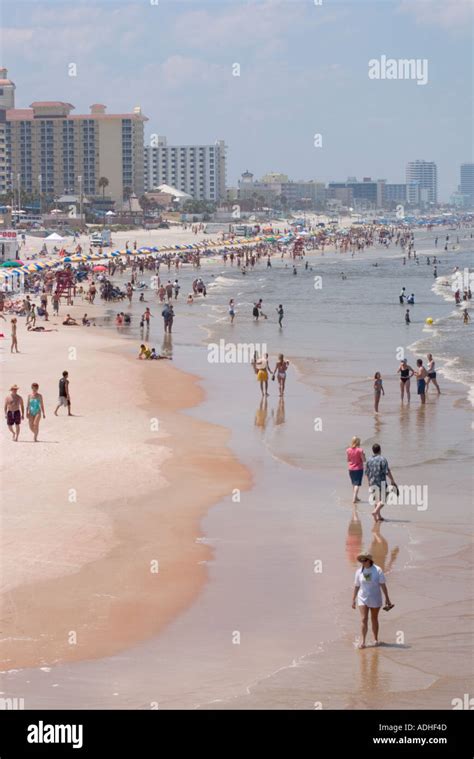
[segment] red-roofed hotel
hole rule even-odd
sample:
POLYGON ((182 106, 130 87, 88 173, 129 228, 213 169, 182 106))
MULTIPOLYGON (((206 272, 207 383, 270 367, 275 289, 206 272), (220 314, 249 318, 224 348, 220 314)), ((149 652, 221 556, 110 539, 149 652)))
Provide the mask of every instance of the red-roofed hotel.
POLYGON ((101 196, 102 192, 98 185, 100 177, 106 177, 109 182, 104 194, 121 205, 126 188, 130 188, 139 198, 144 192, 144 123, 147 119, 136 106, 132 113, 108 114, 104 104, 91 104, 89 114, 73 114, 74 106, 70 103, 58 101, 33 102, 29 108, 15 108, 15 85, 7 76, 7 70, 0 68, 0 194, 18 185, 18 175, 22 191, 55 197, 65 194, 76 194, 81 191, 88 197, 101 196))

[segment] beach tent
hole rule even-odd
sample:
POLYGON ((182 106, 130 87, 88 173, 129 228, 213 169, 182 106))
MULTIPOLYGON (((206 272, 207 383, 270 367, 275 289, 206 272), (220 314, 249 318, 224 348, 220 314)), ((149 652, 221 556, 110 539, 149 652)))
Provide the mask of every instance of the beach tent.
POLYGON ((53 233, 44 238, 45 243, 46 242, 63 242, 68 238, 64 237, 63 237, 56 233, 53 233))

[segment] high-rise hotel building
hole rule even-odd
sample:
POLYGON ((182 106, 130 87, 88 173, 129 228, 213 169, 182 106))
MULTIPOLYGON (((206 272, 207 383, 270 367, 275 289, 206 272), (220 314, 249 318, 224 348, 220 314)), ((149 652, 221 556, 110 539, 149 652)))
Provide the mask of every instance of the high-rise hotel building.
POLYGON ((407 200, 410 204, 417 205, 437 204, 438 196, 438 188, 437 167, 435 163, 422 160, 416 160, 407 164, 406 171, 407 200))
POLYGON ((80 192, 92 197, 100 195, 99 178, 106 177, 109 183, 104 193, 120 205, 129 191, 139 196, 144 192, 143 158, 145 117, 138 106, 132 113, 107 114, 105 104, 90 105, 90 114, 73 114, 74 106, 69 103, 58 101, 33 102, 29 108, 21 109, 15 108, 14 97, 15 86, 7 77, 7 69, 0 69, 0 192, 21 187, 22 191, 41 194, 51 197, 80 192))
POLYGON ((194 199, 207 200, 216 202, 225 198, 226 188, 226 146, 224 141, 220 140, 211 145, 169 146, 165 137, 157 136, 156 145, 145 146, 144 153, 145 189, 150 191, 157 188, 163 184, 169 185, 192 196, 194 199))

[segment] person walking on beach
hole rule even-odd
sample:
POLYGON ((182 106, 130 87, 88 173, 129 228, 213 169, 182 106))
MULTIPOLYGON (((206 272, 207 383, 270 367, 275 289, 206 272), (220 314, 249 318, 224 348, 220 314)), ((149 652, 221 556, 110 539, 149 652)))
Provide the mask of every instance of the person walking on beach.
POLYGON ((60 407, 63 406, 67 407, 68 411, 68 416, 72 416, 71 409, 71 403, 69 387, 68 371, 63 371, 61 379, 59 381, 59 391, 58 404, 54 412, 54 415, 58 415, 57 413, 60 407))
POLYGON ((148 306, 142 316, 142 320, 143 319, 146 326, 146 329, 149 330, 150 323, 150 319, 152 316, 151 312, 149 307, 148 306))
POLYGON ((234 303, 234 299, 230 299, 229 304, 229 309, 230 323, 233 324, 235 316, 235 310, 234 303))
POLYGON ((424 405, 426 401, 426 397, 425 393, 426 389, 426 383, 427 373, 425 368, 423 365, 423 359, 417 359, 417 370, 416 368, 415 373, 417 380, 417 393, 420 397, 421 405, 424 405))
POLYGON ((258 358, 256 353, 254 360, 254 371, 256 371, 257 377, 257 381, 259 382, 261 391, 262 398, 269 395, 268 390, 268 381, 269 373, 273 373, 270 369, 268 359, 268 352, 262 358, 258 358))
POLYGON ((286 376, 289 365, 289 362, 285 360, 283 354, 279 354, 278 358, 272 378, 274 379, 276 374, 279 386, 279 395, 282 397, 284 393, 286 381, 286 376))
POLYGON ((399 295, 399 301, 402 306, 403 306, 406 295, 406 288, 404 287, 403 286, 399 295))
POLYGON ((397 371, 400 375, 400 380, 401 400, 403 403, 404 396, 406 390, 407 400, 409 403, 410 399, 410 379, 415 373, 413 369, 408 364, 406 359, 403 358, 397 371))
POLYGON ((394 605, 390 600, 384 574, 381 568, 374 564, 372 554, 362 553, 356 558, 362 566, 355 573, 352 603, 352 608, 356 609, 356 600, 361 616, 361 639, 358 645, 359 650, 365 648, 368 629, 368 618, 370 609, 371 624, 374 640, 374 645, 378 646, 379 623, 378 618, 382 602, 382 592, 385 597, 385 603, 384 610, 389 611, 394 605))
POLYGON ((59 314, 59 310, 60 300, 58 295, 56 291, 52 297, 53 312, 53 316, 57 316, 59 314))
POLYGON ((358 493, 362 483, 365 459, 365 454, 363 450, 360 446, 360 438, 356 436, 352 438, 351 445, 346 450, 346 454, 349 470, 349 474, 353 489, 353 496, 352 503, 355 504, 360 501, 358 493))
POLYGON ((21 421, 24 419, 24 403, 22 398, 18 393, 18 387, 16 384, 10 387, 10 394, 6 396, 4 404, 4 411, 8 428, 11 432, 13 441, 17 442, 19 437, 21 421))
POLYGON ((410 311, 411 310, 407 309, 405 315, 405 322, 408 326, 411 322, 410 317, 410 311))
POLYGON ((17 318, 13 317, 11 320, 11 353, 15 352, 18 353, 17 328, 17 318))
POLYGON ((375 501, 375 507, 372 513, 375 522, 385 520, 379 515, 384 505, 384 501, 387 490, 387 486, 386 481, 388 476, 393 487, 397 487, 389 466, 387 459, 381 455, 381 446, 376 442, 372 447, 373 455, 366 461, 366 474, 369 485, 369 503, 373 504, 375 501))
POLYGON ((34 442, 37 442, 41 415, 45 418, 45 413, 43 399, 42 395, 38 392, 39 388, 38 383, 33 383, 31 386, 32 393, 28 395, 26 413, 29 423, 30 428, 33 433, 34 438, 34 442))
POLYGON ((427 371, 426 390, 427 394, 430 382, 432 382, 436 388, 439 394, 441 393, 436 377, 435 362, 431 353, 427 353, 428 365, 427 371))
POLYGON ((466 326, 468 324, 470 320, 470 316, 467 309, 464 309, 463 314, 463 322, 466 326))
POLYGON ((284 316, 284 310, 282 304, 280 304, 276 310, 278 314, 278 323, 280 328, 282 328, 282 323, 284 316))
POLYGON ((380 372, 376 372, 374 376, 374 408, 376 413, 378 413, 380 399, 381 395, 385 395, 384 389, 383 387, 383 383, 380 372))

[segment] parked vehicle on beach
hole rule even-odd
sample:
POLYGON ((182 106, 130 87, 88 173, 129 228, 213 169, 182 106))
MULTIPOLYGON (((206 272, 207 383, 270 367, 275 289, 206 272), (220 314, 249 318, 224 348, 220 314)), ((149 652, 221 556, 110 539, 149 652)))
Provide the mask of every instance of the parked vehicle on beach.
POLYGON ((112 243, 111 238, 111 234, 110 230, 105 229, 100 232, 94 232, 91 236, 91 247, 109 247, 112 243))

